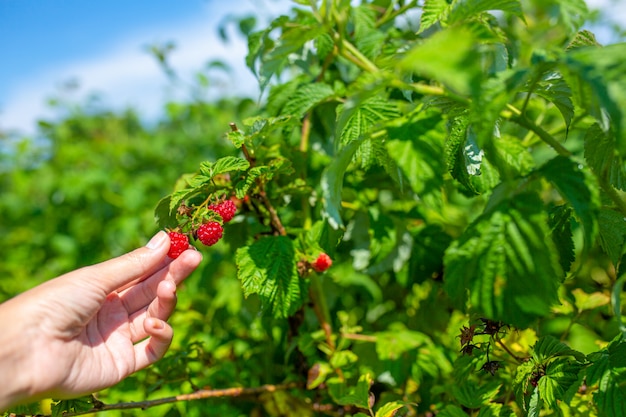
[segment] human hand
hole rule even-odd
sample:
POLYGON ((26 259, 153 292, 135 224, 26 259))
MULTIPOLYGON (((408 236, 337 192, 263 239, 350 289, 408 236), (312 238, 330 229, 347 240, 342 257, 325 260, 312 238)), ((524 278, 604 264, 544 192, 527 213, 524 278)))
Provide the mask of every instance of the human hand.
POLYGON ((0 374, 12 382, 5 392, 0 392, 0 409, 25 400, 31 401, 37 398, 66 398, 97 391, 115 383, 162 358, 171 343, 174 330, 165 322, 173 312, 176 302, 175 288, 200 264, 201 254, 194 250, 187 250, 174 260, 168 257, 169 239, 165 232, 159 232, 146 246, 112 260, 76 270, 44 283, 0 305, 0 374))

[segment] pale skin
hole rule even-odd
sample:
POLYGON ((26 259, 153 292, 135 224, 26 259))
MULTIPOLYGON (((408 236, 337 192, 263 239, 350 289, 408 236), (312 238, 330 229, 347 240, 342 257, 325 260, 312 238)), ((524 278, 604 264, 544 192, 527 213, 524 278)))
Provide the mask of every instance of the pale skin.
POLYGON ((82 268, 48 281, 7 301, 0 305, 0 373, 4 381, 0 390, 0 412, 13 405, 43 398, 70 398, 97 391, 115 384, 131 374, 155 362, 164 356, 171 343, 173 331, 167 321, 176 306, 176 288, 199 264, 202 258, 199 252, 189 249, 174 260, 168 257, 169 239, 165 232, 158 232, 146 246, 106 262, 82 268))

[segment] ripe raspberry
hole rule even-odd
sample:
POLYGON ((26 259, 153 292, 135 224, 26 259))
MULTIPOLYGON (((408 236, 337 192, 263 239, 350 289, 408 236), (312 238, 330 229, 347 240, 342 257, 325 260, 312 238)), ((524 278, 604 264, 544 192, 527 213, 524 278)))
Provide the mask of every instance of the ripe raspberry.
POLYGON ((220 223, 216 222, 209 222, 201 225, 197 230, 197 236, 200 241, 207 246, 211 246, 218 242, 221 238, 223 234, 223 229, 220 223))
POLYGON ((177 232, 169 232, 168 234, 170 238, 170 248, 168 252, 168 256, 174 259, 178 257, 183 252, 189 248, 189 241, 187 235, 177 232))
POLYGON ((218 204, 213 204, 209 205, 209 209, 214 211, 223 218, 222 219, 225 223, 230 221, 234 216, 237 210, 236 204, 231 200, 226 200, 218 204))
POLYGON ((317 272, 323 272, 327 270, 332 264, 332 259, 327 254, 322 252, 318 257, 311 265, 313 269, 317 272))

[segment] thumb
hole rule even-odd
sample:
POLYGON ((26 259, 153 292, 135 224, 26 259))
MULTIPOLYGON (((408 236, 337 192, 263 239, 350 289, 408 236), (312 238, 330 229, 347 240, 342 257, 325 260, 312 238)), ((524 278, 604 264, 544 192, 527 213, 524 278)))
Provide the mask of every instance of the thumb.
POLYGON ((107 294, 115 291, 119 291, 133 283, 141 281, 155 273, 167 265, 172 259, 166 256, 170 245, 170 240, 166 232, 160 231, 149 241, 147 245, 113 259, 94 265, 84 268, 83 271, 88 272, 87 276, 107 294))

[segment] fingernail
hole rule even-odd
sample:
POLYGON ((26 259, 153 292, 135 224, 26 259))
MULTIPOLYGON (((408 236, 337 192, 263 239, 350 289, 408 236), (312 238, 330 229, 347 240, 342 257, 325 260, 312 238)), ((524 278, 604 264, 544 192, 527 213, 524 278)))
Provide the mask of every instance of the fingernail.
POLYGON ((164 328, 164 324, 163 321, 157 319, 153 319, 153 328, 156 329, 162 329, 164 328))
POLYGON ((152 249, 156 249, 165 243, 166 237, 167 239, 167 235, 164 231, 160 231, 155 235, 152 238, 146 245, 147 248, 152 249))

